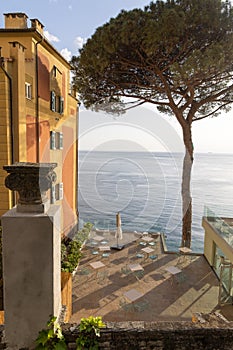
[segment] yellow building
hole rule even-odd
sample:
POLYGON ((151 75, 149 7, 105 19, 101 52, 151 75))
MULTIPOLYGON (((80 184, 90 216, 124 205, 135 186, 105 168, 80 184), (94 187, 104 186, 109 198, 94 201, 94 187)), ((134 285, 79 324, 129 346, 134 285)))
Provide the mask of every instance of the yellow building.
POLYGON ((28 17, 23 13, 6 13, 5 18, 5 28, 0 28, 0 217, 15 204, 15 199, 13 194, 5 188, 4 181, 7 173, 1 167, 17 162, 55 162, 59 164, 56 169, 57 177, 56 183, 51 190, 51 202, 62 205, 62 234, 68 234, 74 229, 77 223, 76 209, 77 205, 77 109, 77 100, 70 89, 70 72, 71 66, 49 42, 43 35, 43 26, 38 19, 31 19, 28 27, 28 17))

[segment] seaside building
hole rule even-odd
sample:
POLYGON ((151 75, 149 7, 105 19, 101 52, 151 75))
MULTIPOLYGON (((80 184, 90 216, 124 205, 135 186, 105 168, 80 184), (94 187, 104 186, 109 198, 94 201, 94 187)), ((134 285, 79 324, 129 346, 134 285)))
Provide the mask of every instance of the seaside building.
POLYGON ((5 13, 5 27, 0 29, 0 200, 0 217, 9 209, 15 205, 15 196, 3 186, 6 175, 2 165, 8 165, 17 162, 56 162, 58 165, 56 169, 57 178, 55 183, 50 190, 51 202, 61 205, 62 209, 61 222, 61 233, 66 235, 74 229, 77 223, 77 200, 76 196, 77 180, 77 122, 78 102, 74 93, 70 88, 70 74, 71 66, 65 59, 51 44, 44 36, 43 25, 37 18, 29 21, 27 15, 23 13, 5 13))
POLYGON ((219 287, 219 304, 224 304, 229 303, 233 304, 233 218, 223 217, 217 215, 213 211, 206 207, 206 213, 202 221, 203 228, 205 229, 204 252, 205 257, 209 264, 213 269, 218 277, 220 282, 219 287))

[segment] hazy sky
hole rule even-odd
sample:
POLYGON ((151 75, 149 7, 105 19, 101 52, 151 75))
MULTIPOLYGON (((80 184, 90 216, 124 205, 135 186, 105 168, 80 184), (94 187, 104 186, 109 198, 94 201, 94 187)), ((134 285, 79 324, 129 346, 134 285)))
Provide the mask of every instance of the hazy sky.
MULTIPOLYGON (((137 7, 143 7, 151 1, 137 0, 43 0, 38 1, 22 0, 0 0, 0 28, 4 27, 4 13, 13 12, 23 12, 27 14, 29 18, 38 18, 44 25, 45 34, 57 50, 59 51, 69 60, 71 56, 77 54, 79 49, 88 37, 92 35, 97 27, 103 24, 111 18, 116 16, 122 9, 131 9, 137 7)), ((79 149, 91 149, 104 148, 117 149, 123 146, 125 140, 129 137, 132 142, 130 148, 138 147, 156 151, 165 150, 174 146, 174 151, 180 150, 182 144, 180 127, 173 118, 159 115, 157 111, 150 106, 146 106, 141 110, 135 110, 116 119, 106 115, 94 113, 89 111, 81 110, 80 115, 80 124, 79 128, 80 134, 79 149), (173 129, 174 142, 168 145, 163 144, 167 141, 167 136, 161 137, 159 128, 162 121, 169 129, 168 134, 173 129), (109 140, 115 140, 115 142, 109 143, 109 140)), ((193 123, 193 136, 195 152, 212 152, 233 153, 233 111, 225 115, 215 118, 193 123)))

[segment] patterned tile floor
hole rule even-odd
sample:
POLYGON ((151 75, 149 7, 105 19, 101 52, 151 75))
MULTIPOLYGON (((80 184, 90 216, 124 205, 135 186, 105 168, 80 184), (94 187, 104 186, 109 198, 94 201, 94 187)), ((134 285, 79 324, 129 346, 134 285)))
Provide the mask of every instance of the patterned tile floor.
MULTIPOLYGON (((70 322, 79 322, 81 317, 96 316, 102 316, 105 321, 122 321, 191 320, 193 314, 197 312, 208 313, 220 310, 218 303, 218 280, 203 256, 195 255, 163 254, 161 246, 161 240, 159 235, 147 235, 153 239, 143 240, 139 234, 123 233, 123 239, 119 244, 126 244, 122 250, 113 249, 104 251, 98 247, 116 245, 114 233, 104 232, 99 232, 92 235, 83 250, 83 255, 78 269, 73 279, 73 312, 70 322), (100 260, 104 265, 95 272, 90 264, 100 260), (133 264, 140 264, 142 268, 134 272, 128 267, 133 264), (127 296, 131 290, 137 297, 130 300, 127 296), (149 253, 141 251, 147 246, 154 250, 149 253), (178 273, 170 273, 174 270, 178 273)), ((221 309, 228 319, 233 318, 233 310, 231 305, 221 309)))

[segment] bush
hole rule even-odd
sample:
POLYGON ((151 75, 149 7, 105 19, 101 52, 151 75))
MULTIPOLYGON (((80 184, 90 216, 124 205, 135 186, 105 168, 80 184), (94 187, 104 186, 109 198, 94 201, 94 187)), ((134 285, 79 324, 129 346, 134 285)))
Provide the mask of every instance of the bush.
POLYGON ((79 335, 76 341, 77 346, 77 350, 82 350, 86 349, 93 350, 99 350, 98 337, 100 337, 100 329, 106 327, 102 320, 102 317, 95 317, 91 316, 87 318, 81 318, 81 321, 79 327, 79 335))
POLYGON ((73 272, 77 266, 81 257, 81 252, 80 247, 81 249, 81 245, 79 242, 75 241, 71 241, 68 245, 65 245, 65 243, 62 243, 61 248, 62 259, 61 262, 61 267, 62 271, 69 272, 73 272))
POLYGON ((80 230, 74 235, 73 240, 65 239, 64 239, 61 245, 61 270, 64 272, 68 272, 72 273, 76 268, 82 255, 81 252, 82 245, 83 245, 88 237, 90 232, 93 225, 90 223, 86 223, 83 228, 83 229, 80 230))

